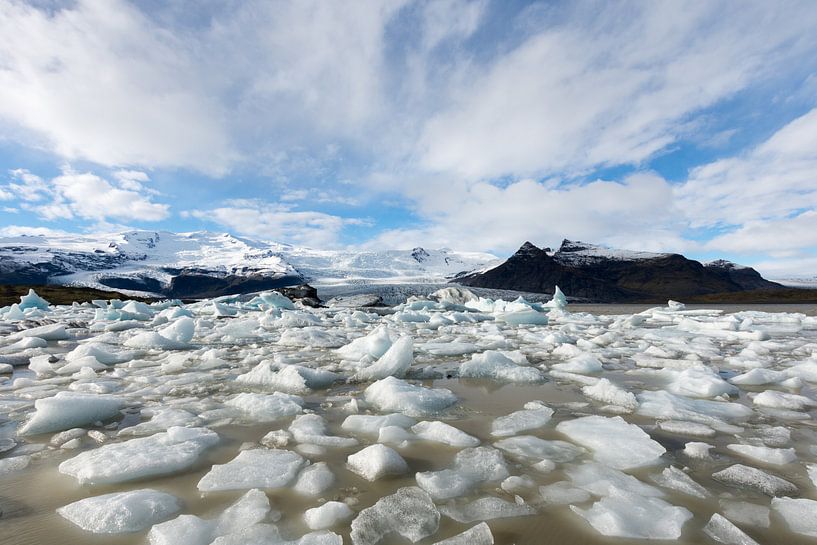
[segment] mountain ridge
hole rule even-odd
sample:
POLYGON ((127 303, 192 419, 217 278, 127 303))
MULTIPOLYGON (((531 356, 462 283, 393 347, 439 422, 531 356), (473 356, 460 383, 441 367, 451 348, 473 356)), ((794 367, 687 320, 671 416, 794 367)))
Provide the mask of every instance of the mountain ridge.
POLYGON ((724 260, 716 260, 705 264, 674 253, 658 253, 611 249, 603 246, 565 239, 556 251, 539 248, 527 241, 511 257, 497 267, 458 278, 456 282, 465 286, 544 293, 550 293, 554 285, 558 285, 570 296, 600 302, 637 302, 764 289, 779 289, 781 285, 764 279, 754 269, 724 260))

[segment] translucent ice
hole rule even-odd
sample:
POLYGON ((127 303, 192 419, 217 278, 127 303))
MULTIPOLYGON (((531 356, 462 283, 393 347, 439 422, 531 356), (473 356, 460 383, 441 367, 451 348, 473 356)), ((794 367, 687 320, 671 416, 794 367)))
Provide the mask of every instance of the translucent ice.
POLYGON ((169 494, 150 489, 142 489, 132 491, 113 493, 83 499, 57 509, 59 514, 84 530, 95 533, 111 534, 137 532, 149 527, 171 516, 180 510, 181 504, 177 498, 169 494))
POLYGON ((456 402, 457 398, 452 392, 446 389, 434 389, 417 386, 393 377, 388 377, 373 383, 367 387, 364 393, 365 400, 382 411, 394 411, 401 412, 409 416, 420 416, 437 413, 447 408, 456 402))
POLYGON ((327 490, 334 484, 335 480, 334 475, 325 462, 319 462, 308 466, 301 470, 293 487, 297 493, 309 496, 318 496, 327 490))
POLYGON ((336 501, 329 501, 324 504, 316 508, 308 509, 304 512, 304 520, 309 528, 313 530, 318 530, 330 528, 351 517, 354 513, 350 507, 344 503, 336 501))
POLYGON ((389 447, 381 444, 375 444, 369 446, 354 454, 350 455, 347 459, 347 466, 351 470, 369 481, 373 481, 387 475, 400 475, 408 472, 408 466, 403 458, 395 451, 389 447))
POLYGON ((597 381, 595 385, 586 386, 582 388, 582 393, 586 396, 603 403, 617 405, 629 410, 635 410, 638 406, 638 402, 634 394, 614 384, 604 377, 597 381))
POLYGON ((360 380, 378 380, 390 376, 402 377, 413 363, 413 339, 409 336, 403 336, 398 339, 388 350, 387 352, 371 365, 362 369, 356 374, 356 378, 360 380))
POLYGON ((226 401, 225 405, 234 407, 240 410, 251 420, 259 422, 270 422, 302 412, 303 400, 298 397, 277 392, 270 395, 254 393, 243 392, 226 401))
POLYGON ((735 464, 712 475, 713 479, 735 486, 751 488, 759 491, 769 496, 774 496, 792 495, 797 493, 797 487, 790 482, 781 478, 758 469, 740 464, 735 464))
POLYGON ((466 504, 450 503, 439 508, 441 513, 458 522, 467 523, 503 518, 526 516, 535 514, 535 510, 531 507, 525 504, 520 504, 514 503, 495 497, 483 497, 466 504))
POLYGON ((493 545, 494 539, 490 529, 484 521, 469 529, 452 537, 436 543, 433 545, 493 545))
POLYGON ((715 513, 703 529, 704 533, 716 541, 728 545, 760 545, 722 515, 715 513))
POLYGON ((772 509, 776 511, 785 521, 788 526, 793 532, 813 537, 817 537, 817 501, 811 499, 783 497, 784 498, 773 498, 771 502, 772 509))
POLYGON ((123 400, 119 398, 103 396, 78 394, 67 392, 59 392, 56 396, 35 400, 35 406, 36 410, 32 416, 20 429, 20 435, 32 435, 63 430, 85 425, 98 421, 106 421, 119 416, 124 404, 123 400))
POLYGON ((299 454, 286 450, 257 448, 240 452, 234 459, 227 463, 214 465, 209 472, 202 477, 197 486, 200 491, 207 492, 226 490, 236 490, 256 488, 272 489, 285 487, 291 483, 295 478, 305 461, 299 454))
POLYGON ((566 435, 572 440, 593 451, 595 460, 617 469, 630 469, 655 464, 666 451, 664 447, 650 438, 641 428, 633 424, 629 424, 620 417, 609 418, 595 415, 562 422, 555 428, 566 435))
POLYGON ((468 434, 446 423, 437 421, 424 421, 412 426, 411 431, 418 437, 425 440, 447 444, 456 447, 474 447, 480 443, 479 439, 468 434))
POLYGON ((612 487, 609 496, 603 498, 587 510, 572 506, 572 510, 584 518, 600 533, 606 536, 645 539, 678 539, 681 535, 682 528, 686 521, 693 517, 692 513, 682 507, 674 506, 657 497, 645 497, 612 487))
POLYGON ((474 354, 471 360, 460 364, 459 376, 465 378, 488 378, 501 381, 516 382, 536 382, 543 379, 543 375, 538 369, 517 364, 516 362, 501 352, 489 350, 479 354, 474 354))
POLYGON ((61 463, 58 468, 61 473, 73 476, 82 484, 104 484, 115 483, 179 472, 193 465, 203 451, 219 441, 217 434, 205 428, 188 428, 175 427, 149 437, 133 439, 124 442, 108 444, 80 454, 61 463))
POLYGON ((731 444, 726 446, 730 450, 750 459, 772 465, 784 465, 796 461, 797 459, 794 449, 790 448, 784 449, 742 444, 731 444))
POLYGON ((374 545, 390 534, 397 534, 414 543, 435 533, 439 527, 440 514, 429 495, 418 487, 406 487, 398 489, 396 493, 382 498, 372 506, 361 511, 351 524, 351 538, 354 545, 374 545))
POLYGON ((554 411, 550 408, 538 402, 530 402, 525 405, 523 410, 514 412, 506 416, 495 419, 492 425, 492 429, 491 434, 498 437, 505 437, 517 434, 524 431, 540 428, 547 424, 550 420, 554 411))

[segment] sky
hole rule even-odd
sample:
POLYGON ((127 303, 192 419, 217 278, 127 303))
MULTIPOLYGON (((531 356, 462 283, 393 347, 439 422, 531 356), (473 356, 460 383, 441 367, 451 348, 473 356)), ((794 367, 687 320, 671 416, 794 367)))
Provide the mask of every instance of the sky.
POLYGON ((282 1, 0 1, 0 234, 116 231, 134 229, 183 231, 208 230, 320 248, 451 248, 509 255, 525 241, 552 248, 566 238, 637 250, 678 252, 700 260, 723 258, 754 266, 769 278, 817 275, 817 1, 756 1, 524 2, 504 0, 282 1))

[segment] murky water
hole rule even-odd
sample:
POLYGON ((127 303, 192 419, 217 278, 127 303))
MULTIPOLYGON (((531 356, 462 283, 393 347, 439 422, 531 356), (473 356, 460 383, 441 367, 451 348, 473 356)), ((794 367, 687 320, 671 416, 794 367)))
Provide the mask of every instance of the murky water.
MULTIPOLYGON (((109 486, 80 487, 73 478, 57 472, 58 463, 77 454, 73 451, 48 450, 47 455, 34 457, 29 468, 0 478, 0 545, 34 545, 60 543, 75 545, 131 545, 147 543, 146 532, 114 536, 89 534, 57 515, 55 509, 85 497, 117 491, 150 488, 171 493, 184 501, 184 512, 208 518, 217 516, 243 492, 199 493, 195 485, 213 464, 230 461, 244 442, 258 443, 268 431, 287 428, 291 418, 272 425, 210 427, 221 435, 223 442, 203 456, 192 469, 179 475, 109 486)), ((530 434, 546 439, 565 439, 554 428, 560 421, 599 412, 597 407, 576 405, 587 402, 578 384, 555 382, 533 385, 502 384, 485 380, 444 379, 425 382, 429 386, 450 388, 461 401, 445 420, 489 445, 493 440, 489 432, 492 419, 520 409, 526 401, 541 400, 556 410, 551 424, 530 434)), ((746 490, 729 487, 712 480, 710 474, 736 462, 726 455, 725 445, 737 439, 721 433, 709 442, 715 445, 713 460, 697 461, 678 455, 686 441, 699 439, 665 433, 654 427, 654 419, 625 414, 625 420, 641 425, 669 451, 665 459, 674 465, 690 467, 689 475, 713 494, 706 501, 667 490, 668 502, 689 509, 696 517, 685 525, 680 544, 707 543, 700 530, 713 512, 719 512, 718 500, 723 498, 740 499, 768 507, 769 497, 746 490)), ((648 544, 652 541, 604 538, 566 506, 543 506, 535 487, 523 498, 539 510, 534 516, 489 521, 497 544, 537 545, 648 544)), ((355 500, 356 511, 403 486, 415 486, 414 472, 449 468, 458 449, 421 441, 400 450, 413 472, 407 476, 369 482, 344 469, 346 457, 360 448, 329 448, 324 456, 307 456, 313 461, 326 461, 338 480, 325 499, 355 500)), ((304 510, 319 503, 286 490, 267 492, 273 507, 284 514, 279 525, 283 534, 298 536, 308 531, 301 519, 304 510)), ((773 512, 770 528, 742 528, 761 544, 809 544, 815 540, 793 535, 773 512)), ((339 425, 345 414, 322 405, 328 395, 345 395, 356 388, 346 385, 324 391, 321 396, 307 396, 308 407, 328 418, 332 432, 343 435, 339 425)), ((799 455, 812 456, 807 448, 817 439, 817 430, 813 420, 786 422, 799 455)), ((730 312, 748 309, 817 315, 817 305, 731 305, 714 307, 730 312)), ((566 480, 560 467, 550 473, 538 473, 527 464, 509 457, 512 474, 530 476, 540 485, 566 480)), ((648 305, 573 305, 571 311, 601 314, 627 314, 646 309, 648 305)), ((773 471, 796 484, 803 491, 813 490, 813 486, 801 464, 790 464, 773 471)), ((472 527, 442 517, 439 532, 420 543, 432 543, 472 527)), ((625 370, 605 372, 622 385, 643 386, 644 376, 632 377, 625 370)), ((513 501, 513 497, 492 484, 483 486, 481 491, 513 501)), ((659 471, 651 467, 629 472, 649 484, 649 476, 659 471)), ((747 422, 747 427, 776 424, 760 415, 747 422)), ((441 369, 448 363, 463 361, 462 357, 438 358, 441 369)), ((348 526, 334 529, 350 544, 348 526)), ((399 538, 383 540, 384 545, 407 543, 399 538)), ((808 386, 801 393, 812 396, 815 392, 808 386)), ((740 401, 750 405, 744 394, 740 401)), ((480 497, 479 489, 471 496, 480 497)), ((430 337, 433 333, 419 332, 430 337)))

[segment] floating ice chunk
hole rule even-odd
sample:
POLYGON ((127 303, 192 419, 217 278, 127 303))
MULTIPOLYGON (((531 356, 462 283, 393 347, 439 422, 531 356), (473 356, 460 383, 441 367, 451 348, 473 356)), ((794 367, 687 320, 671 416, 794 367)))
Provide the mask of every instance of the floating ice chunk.
POLYGON ((396 493, 382 498, 372 506, 361 511, 351 524, 351 538, 354 545, 374 545, 390 534, 397 534, 414 543, 435 533, 439 526, 440 514, 429 495, 418 487, 406 487, 398 489, 396 493))
POLYGON ((146 331, 135 335, 124 342, 124 347, 161 350, 184 350, 190 348, 190 344, 177 341, 164 336, 157 332, 153 331, 146 331))
POLYGON ((182 409, 169 408, 150 411, 143 410, 143 414, 150 414, 150 420, 119 430, 117 435, 121 437, 128 436, 143 436, 165 431, 171 427, 177 426, 188 427, 202 425, 202 419, 191 413, 182 409))
POLYGON ((10 473, 12 473, 23 470, 29 465, 31 458, 29 455, 20 455, 1 459, 0 460, 0 477, 10 473))
POLYGON ((458 453, 455 458, 455 469, 460 473, 480 482, 497 481, 506 478, 509 474, 504 458, 501 452, 491 447, 483 446, 484 447, 467 448, 458 453))
POLYGON ((683 453, 688 457, 696 459, 704 459, 709 458, 709 451, 713 448, 712 445, 702 442, 687 442, 685 446, 683 453))
POLYGON ((768 507, 741 501, 721 499, 720 504, 722 510, 725 516, 736 523, 766 528, 770 526, 770 510, 768 507))
POLYGON ((410 416, 422 416, 439 412, 447 408, 456 402, 457 398, 450 390, 425 388, 421 386, 417 386, 393 377, 388 377, 375 382, 367 387, 364 393, 365 400, 382 411, 398 411, 410 416))
POLYGON ((236 377, 236 381, 249 384, 268 387, 272 389, 293 394, 304 394, 313 389, 326 388, 339 378, 338 374, 322 369, 314 369, 297 365, 283 365, 279 371, 272 368, 275 364, 269 361, 265 361, 260 363, 249 372, 236 377))
POLYGON ((570 461, 582 454, 583 450, 568 442, 556 440, 545 440, 531 435, 521 435, 500 440, 494 443, 496 447, 507 452, 512 455, 530 461, 539 461, 545 459, 560 463, 570 461))
POLYGON ((724 395, 736 395, 739 390, 733 385, 728 383, 710 369, 701 367, 694 367, 680 372, 668 386, 668 390, 675 394, 691 397, 708 398, 724 395))
POLYGON ((159 330, 159 334, 176 342, 186 344, 192 341, 195 331, 195 321, 189 317, 182 317, 175 320, 167 326, 159 330))
POLYGON ((415 478, 418 485, 436 500, 444 500, 459 497, 464 495, 475 486, 477 482, 471 477, 455 470, 449 469, 430 472, 420 472, 416 473, 415 478))
POLYGON ((57 323, 55 324, 49 324, 24 330, 14 334, 14 338, 36 337, 48 341, 53 341, 70 339, 71 337, 66 330, 66 325, 57 323))
POLYGON ((736 385, 747 386, 761 385, 780 382, 789 377, 785 372, 768 369, 756 368, 740 375, 735 376, 729 379, 729 382, 736 385))
POLYGON ((209 545, 213 540, 214 521, 205 520, 193 515, 180 515, 174 519, 153 526, 147 535, 150 545, 177 545, 181 543, 188 545, 209 545))
POLYGON ((753 403, 758 406, 761 407, 799 411, 817 406, 817 402, 812 399, 805 396, 780 392, 772 390, 767 390, 758 394, 753 397, 753 403))
POLYGON ((354 513, 350 507, 344 503, 336 501, 329 501, 318 507, 309 509, 304 512, 304 520, 309 528, 313 530, 320 530, 330 528, 345 520, 349 519, 354 513))
POLYGON ((540 428, 547 424, 550 420, 554 412, 552 409, 539 402, 530 402, 525 404, 524 409, 496 419, 492 424, 492 429, 491 434, 498 437, 505 437, 517 434, 524 431, 540 428))
POLYGON ((499 451, 491 447, 479 447, 466 449, 458 453, 455 459, 454 469, 447 469, 431 472, 420 472, 415 475, 417 483, 435 499, 448 499, 464 495, 477 484, 484 482, 500 480, 506 478, 509 474, 504 458, 499 451))
POLYGON ((396 426, 386 426, 380 429, 377 440, 378 443, 389 443, 398 445, 399 447, 403 447, 407 446, 409 442, 416 440, 417 436, 403 428, 396 426))
POLYGON ((650 477, 658 485, 692 496, 700 498, 705 498, 709 497, 709 492, 702 486, 696 482, 683 471, 673 466, 664 469, 662 473, 650 477))
POLYGON ((469 529, 450 538, 435 543, 434 545, 494 545, 494 539, 490 529, 484 521, 469 529))
POLYGON ((789 448, 785 449, 741 444, 731 444, 726 446, 730 450, 750 459, 772 465, 784 465, 796 461, 797 457, 793 448, 789 448))
MULTIPOLYGON (((160 524, 154 525, 148 535, 149 542, 153 545, 208 545, 221 536, 239 535, 245 530, 253 527, 266 518, 270 512, 269 499, 261 490, 250 490, 224 511, 216 520, 205 520, 193 515, 182 515, 172 520, 160 524)), ((272 543, 279 542, 276 538, 272 543)))
POLYGON ((381 444, 375 444, 369 446, 354 454, 350 455, 347 459, 347 465, 350 470, 368 480, 373 481, 387 475, 399 475, 407 473, 409 469, 404 459, 395 451, 389 447, 381 444))
POLYGON ((639 403, 638 414, 659 419, 692 421, 708 425, 720 431, 735 433, 734 426, 727 425, 725 421, 737 421, 744 420, 753 414, 752 408, 737 403, 695 399, 674 395, 665 391, 643 391, 637 397, 639 403))
MULTIPOLYGON (((602 363, 594 356, 590 354, 580 354, 570 359, 569 361, 552 365, 551 369, 564 372, 579 374, 591 374, 603 371, 602 363)), ((565 346, 572 346, 570 345, 562 345, 565 346)))
POLYGON ((63 430, 81 426, 98 421, 106 421, 119 416, 124 404, 123 400, 118 398, 94 395, 78 394, 67 392, 58 392, 55 396, 36 400, 34 414, 19 431, 19 435, 33 435, 63 430))
POLYGON ((65 360, 70 362, 90 356, 94 358, 99 362, 106 365, 112 365, 125 362, 133 358, 133 352, 114 353, 109 350, 110 349, 101 343, 91 342, 79 345, 70 352, 65 355, 65 360))
POLYGON ((557 425, 557 430, 566 435, 572 440, 593 451, 595 460, 617 469, 630 469, 655 464, 667 450, 653 439, 639 427, 633 424, 629 424, 620 417, 609 418, 595 415, 564 421, 557 425))
POLYGON ((285 450, 257 448, 240 452, 234 459, 227 463, 214 465, 208 473, 202 477, 197 486, 199 490, 205 492, 259 488, 271 489, 285 487, 292 482, 305 462, 304 458, 297 453, 285 450))
POLYGON ((379 435, 381 428, 395 426, 403 428, 407 428, 415 424, 416 420, 399 413, 394 413, 387 415, 351 415, 346 418, 341 426, 343 430, 353 433, 368 435, 379 435))
POLYGON ((546 503, 556 505, 561 505, 581 503, 587 501, 591 498, 591 494, 587 491, 583 489, 574 487, 569 483, 565 481, 561 481, 548 485, 539 487, 539 494, 546 503))
POLYGON ((88 357, 77 358, 56 370, 57 374, 64 375, 69 375, 87 369, 95 371, 100 371, 108 369, 108 366, 101 363, 93 356, 86 356, 88 357))
POLYGON ((779 498, 777 497, 772 499, 771 506, 786 522, 790 530, 796 533, 806 535, 813 537, 817 537, 817 501, 803 498, 793 498, 787 497, 779 498))
POLYGON ((751 488, 772 497, 797 494, 798 491, 796 486, 790 482, 781 478, 758 469, 740 464, 735 464, 712 475, 713 479, 731 485, 741 487, 751 488))
POLYGON ((302 328, 284 329, 279 340, 279 345, 285 346, 327 348, 336 348, 341 346, 346 342, 346 338, 338 334, 329 332, 318 327, 304 327, 302 328))
POLYGON ((412 426, 411 430, 419 439, 447 444, 456 447, 472 447, 476 446, 480 443, 479 439, 468 434, 446 423, 437 421, 424 421, 412 426))
POLYGON ((413 354, 413 339, 409 336, 402 336, 389 348, 387 352, 371 365, 358 371, 355 377, 360 380, 378 380, 390 376, 403 377, 414 361, 413 354))
POLYGON ((225 405, 237 408, 248 416, 251 420, 259 422, 270 422, 302 412, 303 400, 299 397, 278 392, 269 395, 243 392, 225 401, 225 405))
POLYGON ((133 491, 121 492, 86 498, 57 509, 57 513, 84 530, 95 533, 106 534, 128 533, 141 531, 171 516, 181 509, 181 503, 176 497, 169 494, 150 489, 143 489, 133 491))
POLYGON ((509 476, 501 482, 500 487, 505 491, 512 494, 519 494, 524 493, 533 488, 537 483, 531 478, 527 476, 509 476))
POLYGON ((484 497, 463 505, 453 504, 448 504, 440 507, 440 512, 445 515, 454 520, 461 523, 467 523, 504 518, 534 515, 536 511, 531 507, 525 504, 519 504, 510 502, 494 497, 484 497))
MULTIPOLYGON (((300 494, 310 496, 317 496, 330 488, 335 483, 335 476, 325 462, 319 462, 305 467, 300 473, 292 489, 300 494)), ((315 530, 320 528, 311 528, 315 530)))
POLYGON ((215 520, 214 535, 219 536, 233 534, 260 522, 269 516, 272 520, 280 519, 280 513, 275 512, 271 513, 269 500, 264 492, 258 489, 251 489, 244 494, 229 507, 215 520))
POLYGON ((552 298, 544 306, 547 308, 562 310, 567 307, 568 303, 567 298, 557 284, 554 288, 554 293, 552 298))
POLYGON ((396 335, 383 325, 376 328, 366 336, 355 339, 350 343, 339 348, 335 351, 342 359, 349 360, 356 362, 367 356, 376 359, 382 357, 390 348, 396 335))
POLYGON ((662 491, 641 481, 635 477, 598 463, 587 463, 576 466, 570 467, 565 471, 575 486, 596 495, 607 496, 611 494, 613 489, 623 490, 640 496, 661 497, 665 495, 662 491))
POLYGON ((73 476, 82 484, 109 484, 162 475, 176 473, 193 465, 203 451, 219 441, 218 435, 207 428, 190 428, 172 427, 166 432, 143 438, 132 439, 124 442, 105 445, 90 451, 83 452, 61 463, 58 468, 61 473, 73 476))
POLYGON ((791 377, 796 377, 808 382, 817 382, 817 361, 806 361, 788 368, 784 371, 791 377))
POLYGON ((503 322, 512 325, 548 325, 548 318, 547 314, 538 311, 534 309, 527 309, 497 314, 495 318, 497 322, 503 322))
POLYGON ((687 435, 705 437, 713 437, 716 435, 716 431, 707 425, 693 422, 675 420, 659 421, 658 424, 659 429, 666 432, 682 435, 687 435))
POLYGON ((620 406, 631 411, 638 407, 638 402, 634 394, 625 390, 614 384, 605 378, 602 378, 594 385, 582 387, 582 393, 586 396, 603 403, 620 406))
POLYGON ((728 545, 760 545, 722 515, 715 513, 703 529, 704 533, 716 541, 728 545))
POLYGON ((516 382, 535 382, 540 381, 544 378, 541 372, 536 368, 519 365, 505 354, 498 351, 489 350, 479 354, 474 354, 470 361, 464 362, 460 365, 459 376, 463 378, 488 378, 501 381, 516 382))
POLYGON ((32 309, 49 310, 50 303, 37 294, 34 289, 30 289, 26 295, 20 297, 20 302, 18 306, 20 310, 32 309))
POLYGON ((353 438, 334 436, 327 435, 328 428, 326 422, 320 415, 314 414, 307 414, 296 417, 288 429, 297 442, 332 447, 351 447, 357 445, 358 441, 353 438))
POLYGON ((609 496, 603 498, 588 509, 584 510, 572 505, 572 510, 587 520, 593 528, 604 536, 644 539, 679 539, 683 525, 694 515, 683 507, 674 506, 657 497, 645 497, 612 487, 609 496))

